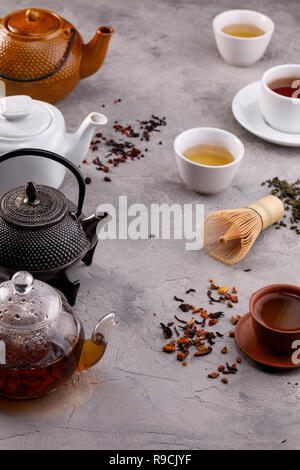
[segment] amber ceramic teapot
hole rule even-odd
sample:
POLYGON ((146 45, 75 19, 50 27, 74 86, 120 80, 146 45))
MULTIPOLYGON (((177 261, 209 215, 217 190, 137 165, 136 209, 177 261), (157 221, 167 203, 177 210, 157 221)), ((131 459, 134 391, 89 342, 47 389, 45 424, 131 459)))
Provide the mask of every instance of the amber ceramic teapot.
POLYGON ((21 399, 38 398, 53 391, 67 380, 77 371, 81 371, 95 365, 102 357, 105 351, 108 340, 109 329, 116 324, 115 315, 111 313, 103 317, 94 329, 90 339, 85 340, 82 325, 71 308, 54 288, 43 282, 33 279, 32 275, 27 272, 20 271, 15 274, 11 280, 0 284, 0 395, 8 398, 21 399))
POLYGON ((84 44, 79 32, 67 21, 54 12, 47 10, 30 8, 22 10, 14 11, 1 20, 0 27, 0 76, 6 83, 7 95, 28 95, 35 99, 54 103, 64 98, 73 90, 80 80, 93 74, 99 69, 104 61, 110 39, 113 32, 112 28, 105 26, 99 27, 93 38, 88 44, 84 44))

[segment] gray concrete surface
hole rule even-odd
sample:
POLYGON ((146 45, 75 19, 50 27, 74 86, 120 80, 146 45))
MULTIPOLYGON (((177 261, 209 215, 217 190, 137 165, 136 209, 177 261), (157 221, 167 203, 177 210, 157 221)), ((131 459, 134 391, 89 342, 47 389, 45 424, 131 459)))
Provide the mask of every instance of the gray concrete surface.
MULTIPOLYGON (((213 260, 204 252, 186 252, 183 242, 151 240, 143 241, 105 241, 98 249, 94 265, 88 269, 82 266, 77 269, 82 285, 76 309, 89 333, 99 316, 112 309, 118 311, 120 324, 113 332, 107 353, 99 365, 79 375, 51 396, 33 402, 17 403, 0 399, 0 449, 210 449, 300 449, 300 388, 299 371, 279 372, 264 370, 242 354, 240 369, 227 386, 206 377, 221 362, 220 347, 226 343, 229 350, 228 359, 233 360, 239 350, 232 339, 219 340, 212 355, 192 362, 184 369, 176 359, 161 352, 162 337, 158 321, 170 321, 175 311, 174 294, 181 296, 189 286, 198 289, 192 303, 208 306, 205 293, 210 276, 220 283, 239 286, 240 302, 234 313, 247 313, 250 294, 263 285, 274 282, 299 283, 299 240, 289 229, 277 231, 270 229, 260 237, 254 248, 242 262, 230 267, 213 260)), ((267 68, 277 64, 298 62, 300 49, 299 10, 297 1, 247 0, 245 8, 257 9, 271 16, 276 26, 275 35, 263 59, 251 68, 240 69, 225 64, 217 53, 211 29, 212 18, 222 10, 242 6, 241 1, 160 0, 64 0, 36 0, 35 5, 53 9, 74 23, 87 41, 100 24, 111 24, 115 30, 105 65, 99 73, 84 81, 59 107, 64 112, 69 130, 74 130, 86 114, 93 110, 105 111, 110 121, 106 131, 107 135, 115 118, 124 123, 147 118, 153 113, 167 117, 168 126, 149 143, 149 152, 143 160, 126 164, 114 171, 111 184, 103 182, 103 174, 92 167, 83 167, 85 175, 93 179, 88 187, 85 212, 89 214, 100 202, 117 203, 119 195, 127 195, 129 202, 185 203, 204 202, 206 214, 216 209, 244 206, 267 193, 260 185, 262 179, 279 176, 292 180, 299 174, 299 150, 271 145, 251 135, 236 123, 231 112, 231 102, 234 95, 242 86, 258 79, 267 68), (246 155, 232 186, 219 195, 206 197, 190 192, 181 182, 175 166, 172 146, 174 138, 181 130, 196 126, 216 126, 237 134, 245 143, 246 155), (119 105, 112 104, 115 98, 123 99, 119 105)), ((11 9, 29 6, 26 0, 11 0, 0 5, 0 16, 5 15, 11 9)), ((76 193, 71 178, 67 178, 62 189, 75 199, 76 193)), ((217 327, 226 333, 231 327, 229 319, 230 310, 217 327)))

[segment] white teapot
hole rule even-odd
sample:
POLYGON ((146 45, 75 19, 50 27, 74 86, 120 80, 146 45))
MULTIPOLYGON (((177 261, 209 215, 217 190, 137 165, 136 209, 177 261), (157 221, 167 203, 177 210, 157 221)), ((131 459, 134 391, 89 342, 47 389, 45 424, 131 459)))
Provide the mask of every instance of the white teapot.
MULTIPOLYGON (((0 154, 26 147, 49 150, 64 156, 77 165, 83 161, 89 148, 90 142, 95 128, 107 123, 107 118, 102 114, 94 112, 88 115, 75 133, 67 133, 64 118, 61 112, 54 106, 45 102, 34 100, 28 96, 22 95, 13 96, 0 98, 0 154)), ((37 181, 41 184, 57 188, 62 184, 66 171, 63 166, 42 157, 31 156, 23 160, 17 159, 5 161, 1 168, 0 179, 1 194, 14 187, 20 186, 27 181, 37 181)), ((0 93, 4 91, 0 88, 0 93)))

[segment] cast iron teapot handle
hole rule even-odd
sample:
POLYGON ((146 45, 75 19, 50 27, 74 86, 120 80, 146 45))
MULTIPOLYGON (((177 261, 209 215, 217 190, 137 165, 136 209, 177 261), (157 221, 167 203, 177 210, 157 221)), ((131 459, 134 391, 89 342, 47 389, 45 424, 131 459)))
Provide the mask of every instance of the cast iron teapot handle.
POLYGON ((79 170, 72 162, 56 153, 47 150, 39 149, 26 148, 16 150, 0 155, 0 163, 4 162, 4 161, 15 157, 28 156, 40 156, 45 157, 54 161, 61 164, 71 171, 76 178, 79 186, 79 193, 76 216, 78 217, 81 215, 86 189, 86 185, 83 176, 79 170))

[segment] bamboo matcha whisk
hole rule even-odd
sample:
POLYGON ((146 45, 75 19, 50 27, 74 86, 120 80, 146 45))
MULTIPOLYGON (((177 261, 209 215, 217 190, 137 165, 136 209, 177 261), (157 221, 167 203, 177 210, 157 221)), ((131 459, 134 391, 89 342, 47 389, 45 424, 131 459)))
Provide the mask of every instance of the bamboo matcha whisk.
POLYGON ((261 231, 278 221, 284 215, 284 207, 280 199, 275 196, 269 195, 252 204, 247 208, 219 211, 211 214, 204 220, 204 244, 210 255, 223 262, 229 264, 235 263, 241 260, 248 252, 261 231))

